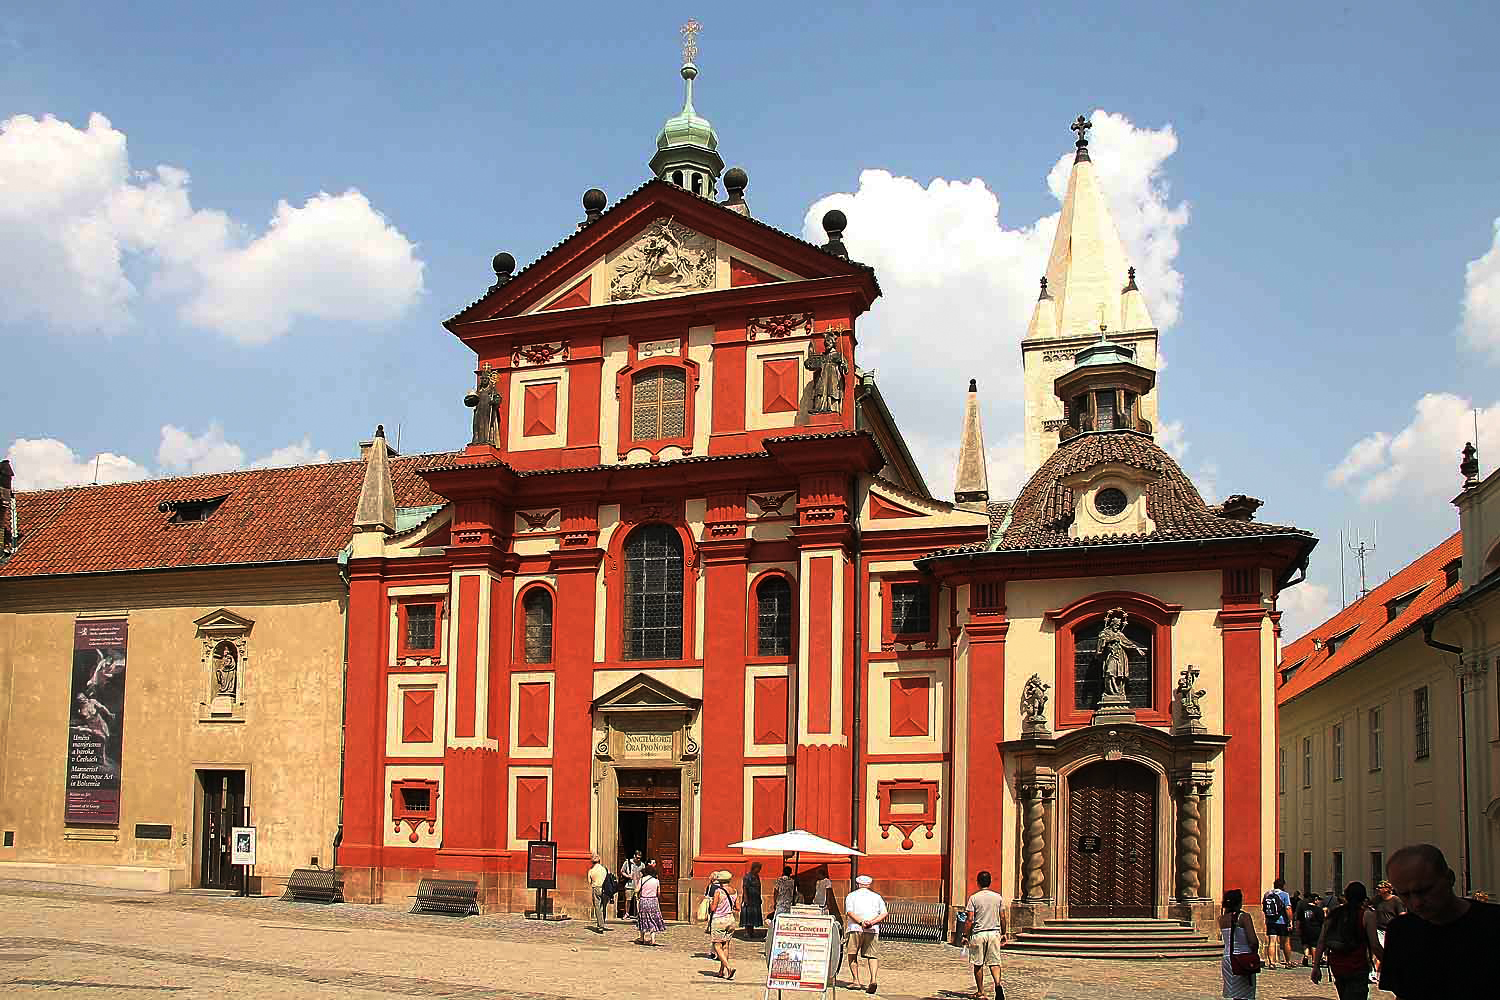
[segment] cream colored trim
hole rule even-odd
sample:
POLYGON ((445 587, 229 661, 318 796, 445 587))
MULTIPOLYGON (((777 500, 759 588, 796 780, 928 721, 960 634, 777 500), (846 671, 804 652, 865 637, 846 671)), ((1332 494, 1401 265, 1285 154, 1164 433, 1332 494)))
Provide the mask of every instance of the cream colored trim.
POLYGON ((552 768, 548 766, 514 766, 509 769, 508 778, 508 802, 507 833, 510 851, 526 851, 527 842, 517 837, 517 778, 522 777, 547 777, 547 818, 549 822, 554 814, 553 799, 555 788, 555 781, 552 768))
POLYGON ((802 365, 807 353, 807 345, 815 338, 809 336, 749 344, 746 350, 746 368, 748 387, 745 398, 744 422, 747 430, 779 429, 806 425, 810 418, 802 406, 812 374, 802 365), (793 360, 798 375, 797 408, 791 411, 772 413, 764 412, 764 363, 773 360, 793 360))
POLYGON ((713 360, 715 328, 712 324, 689 327, 687 339, 687 357, 698 365, 696 394, 693 403, 695 410, 694 434, 692 446, 694 455, 707 455, 712 427, 713 373, 713 360))
POLYGON ((871 575, 894 573, 909 573, 917 571, 914 560, 887 560, 868 563, 868 570, 871 575))
POLYGON ((797 663, 798 717, 797 737, 804 742, 844 746, 848 739, 844 732, 843 697, 845 572, 848 562, 841 549, 813 549, 800 552, 799 581, 799 618, 804 623, 809 619, 810 600, 811 560, 825 558, 831 560, 832 591, 830 628, 831 632, 831 734, 811 734, 808 728, 810 641, 810 629, 805 626, 799 630, 797 663))
POLYGON ((382 792, 385 801, 382 845, 389 847, 437 848, 443 844, 443 816, 446 810, 443 798, 448 792, 444 778, 444 767, 439 764, 417 765, 385 765, 382 792), (414 844, 410 839, 412 829, 403 822, 398 830, 393 828, 394 814, 391 786, 392 781, 413 779, 438 781, 438 799, 436 803, 436 821, 431 832, 425 821, 416 825, 417 840, 414 844))
MULTIPOLYGON (((605 257, 601 255, 585 267, 558 283, 551 293, 531 307, 524 311, 523 315, 533 314, 544 310, 555 301, 566 296, 576 285, 586 277, 593 276, 590 291, 590 306, 599 305, 605 301, 600 289, 605 280, 603 272, 605 257)), ((581 306, 556 311, 565 312, 587 307, 581 306)))
POLYGON ((456 697, 448 699, 448 717, 447 746, 499 749, 499 741, 488 730, 490 635, 490 610, 493 585, 499 578, 488 570, 474 571, 453 571, 451 578, 452 600, 448 602, 452 624, 447 637, 448 661, 448 690, 457 691, 458 638, 461 626, 459 601, 461 579, 466 576, 477 577, 479 583, 476 659, 474 737, 462 738, 456 736, 456 697))
POLYGON ((877 661, 870 664, 865 719, 868 725, 868 750, 872 753, 941 753, 946 745, 948 669, 946 656, 923 660, 877 661), (895 736, 890 731, 890 682, 897 677, 926 676, 930 682, 927 725, 928 736, 895 736))
POLYGON ((443 734, 440 727, 446 715, 446 692, 445 675, 440 669, 430 673, 407 673, 387 675, 387 730, 386 757, 440 757, 443 753, 443 734), (402 737, 402 692, 406 690, 432 690, 434 694, 432 739, 424 743, 404 743, 402 737))
POLYGON ((804 278, 778 265, 719 240, 716 247, 716 285, 720 288, 731 288, 731 276, 730 255, 735 256, 752 266, 784 281, 800 281, 804 278))
POLYGON ((627 336, 605 336, 603 340, 602 349, 603 359, 600 388, 601 397, 599 438, 601 450, 601 462, 610 463, 618 453, 620 438, 619 418, 621 405, 615 393, 618 375, 627 365, 629 358, 629 340, 627 336))
POLYGON ((789 666, 785 664, 750 664, 745 667, 744 681, 745 689, 744 694, 743 755, 747 758, 787 756, 787 747, 783 745, 757 745, 754 741, 754 719, 755 709, 754 700, 755 682, 757 678, 768 677, 789 677, 789 666))
POLYGON ((517 672, 510 675, 509 757, 516 760, 550 758, 555 756, 554 738, 556 715, 556 674, 550 671, 517 672), (534 683, 545 682, 548 686, 548 723, 546 745, 542 747, 521 747, 519 743, 519 687, 524 683, 534 683))
POLYGON ((387 594, 392 597, 435 595, 447 595, 449 591, 448 585, 443 584, 436 585, 422 585, 394 586, 387 588, 387 594))
POLYGON ((522 451, 560 448, 566 446, 570 390, 570 369, 563 364, 513 370, 511 374, 509 410, 509 448, 513 451, 522 451), (524 433, 524 402, 525 390, 529 385, 557 383, 556 408, 554 434, 527 437, 524 433))
MULTIPOLYGON (((695 577, 695 582, 693 595, 694 609, 694 633, 692 637, 693 657, 701 662, 704 655, 704 646, 706 607, 706 575, 701 566, 695 577)), ((700 544, 704 536, 706 515, 706 499, 686 499, 684 506, 684 518, 694 542, 700 544)), ((685 558, 691 559, 688 553, 684 553, 685 558)))
POLYGON ((944 785, 944 765, 938 762, 906 763, 872 763, 867 766, 864 806, 864 837, 862 846, 866 854, 899 857, 932 856, 941 854, 944 842, 945 803, 948 790, 944 785), (939 784, 934 825, 930 829, 924 825, 913 832, 913 848, 909 851, 902 848, 903 834, 893 826, 884 837, 880 828, 880 806, 877 791, 879 781, 900 779, 936 780, 939 784))
MULTIPOLYGON (((742 792, 743 798, 741 839, 747 840, 752 838, 753 806, 753 783, 755 777, 785 777, 788 800, 786 804, 786 815, 790 815, 791 798, 794 794, 794 784, 790 767, 786 765, 747 765, 744 769, 742 792)), ((745 854, 755 857, 778 857, 780 852, 762 852, 747 850, 745 854)))

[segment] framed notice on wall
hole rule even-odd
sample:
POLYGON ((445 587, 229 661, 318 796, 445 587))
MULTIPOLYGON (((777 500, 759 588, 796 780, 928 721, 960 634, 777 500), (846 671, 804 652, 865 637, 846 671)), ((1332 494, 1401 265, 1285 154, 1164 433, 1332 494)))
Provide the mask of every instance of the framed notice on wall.
POLYGON ((529 841, 527 847, 527 889, 555 889, 557 878, 557 854, 556 843, 552 841, 529 841))
POLYGON ((256 852, 257 840, 255 827, 232 827, 231 832, 231 864, 237 866, 254 866, 256 862, 256 852))
POLYGON ((69 731, 64 822, 71 824, 117 825, 120 817, 121 766, 126 678, 127 620, 121 619, 77 619, 72 653, 69 731))

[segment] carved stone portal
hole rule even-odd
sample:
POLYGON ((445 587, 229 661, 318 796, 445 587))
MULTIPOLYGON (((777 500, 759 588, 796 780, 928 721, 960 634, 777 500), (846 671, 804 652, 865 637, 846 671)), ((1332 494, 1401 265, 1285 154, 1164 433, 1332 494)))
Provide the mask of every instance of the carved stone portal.
POLYGON ((1022 854, 1023 868, 1022 901, 1040 901, 1050 897, 1048 890, 1050 812, 1056 791, 1056 779, 1050 776, 1037 775, 1021 785, 1020 790, 1022 805, 1022 854))
POLYGON ((609 263, 610 301, 617 301, 661 295, 699 291, 714 287, 717 259, 716 240, 687 228, 670 217, 656 221, 633 242, 617 252, 609 263))

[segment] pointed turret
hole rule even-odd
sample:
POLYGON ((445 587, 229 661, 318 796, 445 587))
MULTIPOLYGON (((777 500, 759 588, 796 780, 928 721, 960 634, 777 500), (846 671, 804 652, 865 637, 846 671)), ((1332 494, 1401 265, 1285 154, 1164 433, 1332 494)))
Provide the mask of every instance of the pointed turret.
POLYGON ((989 497, 985 451, 980 419, 976 380, 970 379, 965 407, 955 482, 955 501, 957 506, 986 513, 989 497))
POLYGON ((378 425, 373 440, 360 444, 366 468, 354 518, 353 529, 357 536, 363 533, 379 531, 388 534, 395 532, 396 508, 389 461, 390 453, 382 425, 378 425))
MULTIPOLYGON (((1154 371, 1157 357, 1157 333, 1095 173, 1087 133, 1093 124, 1080 115, 1070 128, 1077 134, 1074 157, 1044 280, 1044 291, 1034 310, 1022 346, 1025 381, 1025 459, 1028 473, 1035 470, 1058 446, 1058 432, 1066 426, 1062 405, 1053 392, 1053 381, 1072 367, 1074 356, 1104 333, 1131 348, 1138 363, 1154 371)), ((1150 422, 1156 420, 1156 397, 1154 389, 1140 401, 1141 416, 1150 422)))

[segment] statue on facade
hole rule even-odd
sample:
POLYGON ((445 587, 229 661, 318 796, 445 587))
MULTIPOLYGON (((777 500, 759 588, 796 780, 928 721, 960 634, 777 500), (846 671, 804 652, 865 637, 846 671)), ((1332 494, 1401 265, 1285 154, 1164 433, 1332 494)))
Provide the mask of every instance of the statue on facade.
POLYGON ((1195 731, 1200 731, 1204 728, 1201 722, 1202 708, 1199 702, 1207 691, 1195 688, 1201 672, 1193 665, 1189 664, 1179 676, 1176 687, 1176 693, 1181 715, 1180 723, 1184 728, 1195 731))
POLYGON ((1103 676, 1104 696, 1102 701, 1127 702, 1128 698, 1126 688, 1130 672, 1129 653, 1144 654, 1145 650, 1127 638, 1124 630, 1129 618, 1121 608, 1114 608, 1106 615, 1104 627, 1098 638, 1098 646, 1103 658, 1103 676))
POLYGON ((843 401, 848 365, 838 348, 838 332, 830 330, 824 333, 824 348, 821 354, 814 353, 811 347, 803 365, 806 369, 813 372, 811 413, 829 413, 842 412, 843 401))
POLYGON ((214 676, 214 691, 216 696, 234 698, 237 692, 237 653, 233 643, 223 642, 216 650, 212 660, 214 676))
POLYGON ((1033 673, 1024 686, 1020 701, 1023 732, 1047 732, 1046 706, 1049 697, 1047 693, 1050 685, 1042 681, 1038 673, 1033 673))
POLYGON ((502 397, 495 384, 495 372, 486 364, 478 371, 476 389, 464 397, 465 405, 474 408, 473 431, 470 443, 499 447, 501 443, 500 432, 500 407, 502 397))

